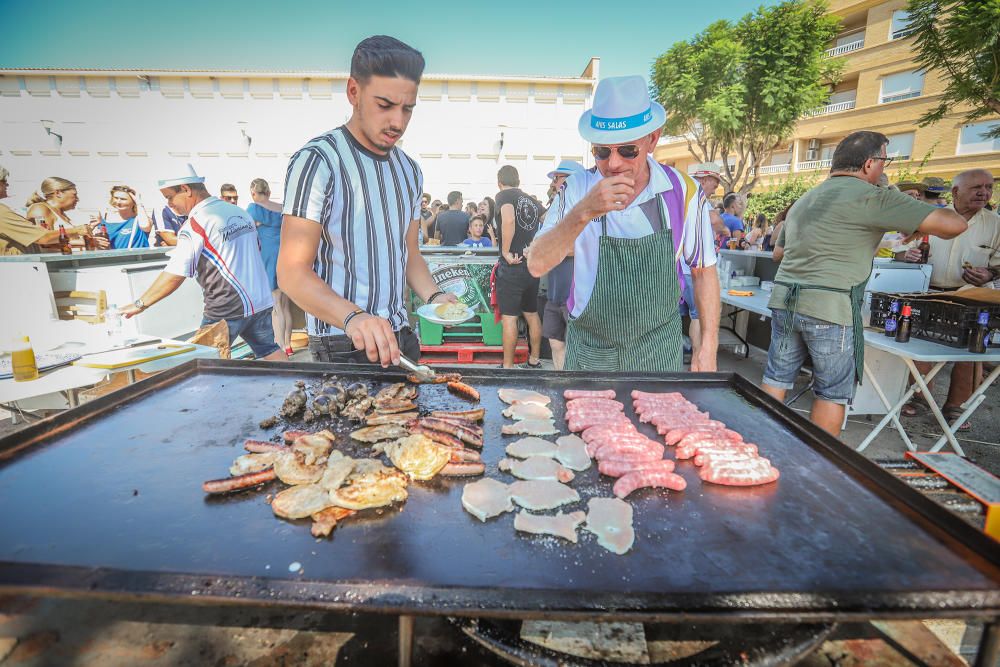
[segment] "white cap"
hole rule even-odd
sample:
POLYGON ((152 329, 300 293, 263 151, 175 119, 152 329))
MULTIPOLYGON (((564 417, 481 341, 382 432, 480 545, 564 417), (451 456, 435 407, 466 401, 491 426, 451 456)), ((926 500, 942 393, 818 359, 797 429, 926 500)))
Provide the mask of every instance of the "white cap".
POLYGON ((186 163, 186 169, 177 171, 187 171, 182 175, 176 176, 172 178, 162 179, 158 181, 158 188, 174 187, 186 184, 197 184, 204 183, 205 178, 198 175, 193 167, 190 163, 186 163))
POLYGON ((708 176, 712 176, 719 178, 721 174, 721 167, 715 162, 708 162, 704 163, 700 163, 689 166, 688 171, 688 175, 698 178, 708 176))
POLYGON ((585 171, 585 167, 581 164, 572 160, 562 160, 556 168, 555 170, 551 171, 546 176, 551 179, 558 174, 566 175, 570 175, 577 172, 585 171))

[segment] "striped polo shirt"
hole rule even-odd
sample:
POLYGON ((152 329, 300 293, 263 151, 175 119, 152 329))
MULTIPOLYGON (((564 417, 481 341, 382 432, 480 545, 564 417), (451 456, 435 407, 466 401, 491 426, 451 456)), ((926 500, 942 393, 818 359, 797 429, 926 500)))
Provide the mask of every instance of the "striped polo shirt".
MULTIPOLYGON (((317 222, 323 228, 313 269, 335 292, 369 313, 387 319, 395 331, 408 324, 406 305, 406 266, 408 258, 406 233, 412 221, 419 219, 423 180, 421 171, 416 162, 395 146, 384 156, 370 152, 352 136, 344 125, 310 141, 292 157, 287 172, 283 213, 317 222)), ((341 335, 342 330, 309 314, 308 333, 316 336, 341 335)))

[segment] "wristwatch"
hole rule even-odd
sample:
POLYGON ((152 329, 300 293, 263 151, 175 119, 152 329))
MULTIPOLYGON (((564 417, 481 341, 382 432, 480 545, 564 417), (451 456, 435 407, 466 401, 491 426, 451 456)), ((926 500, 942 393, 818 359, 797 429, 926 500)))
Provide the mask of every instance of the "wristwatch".
POLYGON ((140 311, 145 310, 146 306, 142 300, 143 299, 139 298, 135 300, 133 304, 136 308, 140 310, 140 311))

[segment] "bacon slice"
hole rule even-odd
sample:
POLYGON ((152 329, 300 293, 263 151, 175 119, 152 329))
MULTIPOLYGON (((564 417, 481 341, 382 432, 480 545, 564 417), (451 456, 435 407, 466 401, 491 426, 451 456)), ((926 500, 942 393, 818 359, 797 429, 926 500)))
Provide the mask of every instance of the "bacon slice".
POLYGON ((675 468, 675 461, 663 459, 646 461, 630 459, 607 459, 599 462, 598 469, 601 474, 613 477, 620 477, 630 472, 640 470, 664 470, 668 472, 673 472, 675 468))
POLYGON ((569 389, 563 392, 563 397, 568 400, 583 398, 601 398, 614 399, 617 393, 613 390, 591 390, 569 389))
POLYGON ((676 491, 682 491, 687 487, 684 478, 672 472, 660 469, 650 469, 633 471, 625 474, 616 481, 613 487, 613 494, 620 498, 625 498, 637 489, 647 487, 656 487, 665 488, 676 491))

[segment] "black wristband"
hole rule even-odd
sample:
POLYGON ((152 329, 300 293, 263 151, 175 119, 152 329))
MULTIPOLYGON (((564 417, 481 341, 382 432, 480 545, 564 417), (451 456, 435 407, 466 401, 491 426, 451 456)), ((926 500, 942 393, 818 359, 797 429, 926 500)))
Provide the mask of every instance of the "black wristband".
POLYGON ((344 320, 342 328, 346 334, 348 324, 352 319, 358 315, 366 313, 365 311, 359 308, 347 315, 344 320))
POLYGON ((427 303, 433 303, 434 299, 441 295, 445 294, 446 293, 442 291, 438 291, 434 293, 427 299, 427 303))

